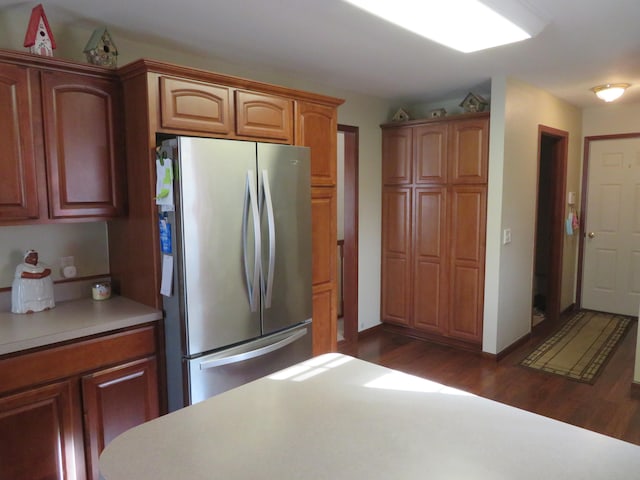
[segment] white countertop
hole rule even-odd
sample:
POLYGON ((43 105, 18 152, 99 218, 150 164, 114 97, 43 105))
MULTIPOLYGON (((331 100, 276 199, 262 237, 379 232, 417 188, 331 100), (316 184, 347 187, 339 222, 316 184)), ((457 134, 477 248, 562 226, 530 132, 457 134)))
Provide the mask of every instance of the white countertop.
POLYGON ((549 480, 556 479, 621 479, 640 478, 640 447, 586 430, 340 354, 328 354, 256 381, 131 429, 115 439, 106 447, 99 461, 104 480, 223 479, 306 479, 399 479, 549 480))
POLYGON ((97 301, 90 299, 73 300, 59 303, 51 310, 29 314, 15 314, 4 312, 0 312, 0 355, 12 353, 96 334, 104 333, 118 329, 158 320, 162 317, 162 312, 123 297, 115 296, 107 300, 97 301))

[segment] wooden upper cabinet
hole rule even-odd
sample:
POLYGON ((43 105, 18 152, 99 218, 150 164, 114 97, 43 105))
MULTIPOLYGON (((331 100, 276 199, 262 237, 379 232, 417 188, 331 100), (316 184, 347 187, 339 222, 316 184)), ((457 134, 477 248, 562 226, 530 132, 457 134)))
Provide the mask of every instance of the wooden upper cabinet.
POLYGON ((229 87, 205 83, 187 79, 180 79, 162 76, 160 82, 161 127, 165 129, 173 129, 205 133, 226 134, 230 133, 233 128, 231 102, 231 91, 229 87))
POLYGON ((240 136, 244 136, 276 140, 286 143, 293 143, 293 100, 284 97, 240 90, 236 90, 235 97, 236 133, 240 136))
POLYGON ((50 218, 89 217, 110 217, 119 215, 123 208, 123 188, 121 184, 123 173, 123 141, 119 130, 122 126, 119 85, 114 81, 86 76, 57 72, 42 72, 43 111, 50 218))
POLYGON ((488 169, 488 159, 489 121, 488 117, 482 117, 456 121, 450 124, 449 138, 451 182, 455 184, 478 184, 487 183, 488 169))
POLYGON ((415 183, 420 184, 429 184, 440 183, 445 184, 447 181, 447 147, 448 149, 447 140, 448 125, 445 123, 435 123, 417 127, 413 129, 413 150, 415 157, 415 183))
POLYGON ((389 128, 382 131, 382 181, 383 185, 395 185, 408 184, 412 183, 413 145, 412 139, 413 137, 411 128, 389 128))
POLYGON ((31 100, 28 68, 18 66, 0 64, 0 145, 2 145, 2 155, 0 162, 0 221, 38 218, 39 214, 36 169, 36 160, 33 143, 31 100))
POLYGON ((311 183, 315 186, 332 186, 337 184, 337 169, 336 165, 337 147, 337 108, 312 103, 299 101, 296 105, 296 145, 311 147, 311 183))

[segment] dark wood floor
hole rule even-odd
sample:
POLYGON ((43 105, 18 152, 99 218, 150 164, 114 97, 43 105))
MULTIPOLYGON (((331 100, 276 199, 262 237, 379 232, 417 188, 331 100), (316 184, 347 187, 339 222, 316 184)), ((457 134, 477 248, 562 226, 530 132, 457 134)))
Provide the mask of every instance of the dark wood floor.
POLYGON ((559 376, 536 372, 522 367, 517 364, 558 326, 548 325, 544 322, 535 329, 528 342, 498 361, 486 358, 478 354, 392 334, 381 329, 359 340, 357 345, 339 345, 340 352, 382 365, 429 379, 485 397, 610 436, 640 445, 640 399, 631 396, 630 387, 633 380, 637 329, 637 321, 631 328, 595 383, 591 385, 565 379, 559 376))

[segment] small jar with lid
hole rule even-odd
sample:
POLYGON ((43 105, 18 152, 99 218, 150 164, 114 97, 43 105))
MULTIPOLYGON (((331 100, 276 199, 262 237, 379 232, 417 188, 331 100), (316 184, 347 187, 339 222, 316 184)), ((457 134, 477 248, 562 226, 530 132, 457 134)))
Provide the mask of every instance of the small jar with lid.
POLYGON ((106 281, 101 281, 93 284, 92 289, 92 298, 95 300, 105 300, 111 298, 111 286, 110 282, 106 281))

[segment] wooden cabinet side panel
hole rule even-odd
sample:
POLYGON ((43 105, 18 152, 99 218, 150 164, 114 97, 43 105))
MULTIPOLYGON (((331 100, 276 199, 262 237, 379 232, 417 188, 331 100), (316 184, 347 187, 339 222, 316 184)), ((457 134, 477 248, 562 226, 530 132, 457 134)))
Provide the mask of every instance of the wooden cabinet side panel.
POLYGON ((447 209, 447 191, 446 186, 417 188, 415 192, 414 237, 414 262, 413 271, 414 285, 413 296, 415 328, 433 333, 442 334, 446 329, 448 305, 448 280, 447 209))
POLYGON ((411 250, 411 212, 412 192, 410 188, 388 187, 383 190, 382 203, 382 255, 381 312, 381 320, 402 325, 410 325, 412 305, 411 298, 411 263, 412 259, 411 250))
POLYGON ((293 143, 293 101, 287 98, 245 91, 237 90, 235 96, 236 133, 241 136, 255 137, 278 140, 287 143, 293 143))
POLYGON ((382 130, 382 181, 383 185, 393 185, 410 184, 412 181, 413 157, 412 128, 390 128, 382 130))
POLYGON ((163 128, 209 133, 217 133, 226 134, 230 132, 233 124, 231 104, 231 89, 224 86, 214 85, 187 79, 180 79, 163 76, 160 79, 160 96, 161 124, 163 128))
POLYGON ((452 337, 478 343, 482 342, 482 329, 486 224, 486 186, 453 186, 451 192, 451 219, 450 242, 452 250, 450 267, 451 271, 451 278, 449 335, 452 337))
POLYGON ((34 134, 32 127, 31 93, 27 68, 17 66, 0 64, 0 145, 2 145, 2 155, 0 159, 0 221, 7 220, 34 219, 38 217, 38 195, 34 143, 34 134))
POLYGON ((76 382, 70 380, 27 390, 17 394, 0 398, 0 480, 61 479, 84 478, 85 469, 79 399, 79 389, 76 382))
POLYGON ((336 186, 337 164, 337 112, 335 108, 306 102, 296 102, 296 145, 306 146, 311 148, 311 182, 313 186, 336 186))
POLYGON ((445 123, 435 123, 414 128, 413 137, 414 144, 415 184, 445 184, 447 181, 447 167, 448 143, 447 139, 448 125, 445 123))
POLYGON ((456 121, 451 123, 449 135, 450 141, 450 156, 451 182, 455 184, 486 184, 488 176, 488 161, 489 121, 487 117, 456 121))
POLYGON ((123 85, 124 91, 128 197, 128 216, 112 219, 109 223, 109 260, 114 290, 127 297, 155 308, 161 308, 160 291, 160 263, 159 236, 157 224, 157 208, 153 199, 155 195, 155 132, 157 127, 156 120, 159 116, 156 110, 156 102, 148 100, 156 98, 159 81, 154 75, 146 76, 142 75, 126 80, 123 85), (140 245, 140 248, 131 248, 132 245, 140 245))
POLYGON ((336 211, 337 193, 335 188, 327 187, 312 187, 312 265, 313 301, 313 348, 314 354, 335 351, 337 343, 337 288, 336 255, 337 238, 336 211))
POLYGON ((99 456, 106 446, 117 436, 127 430, 159 416, 158 377, 155 356, 136 361, 93 373, 82 377, 82 389, 85 426, 87 468, 90 478, 99 480, 99 456))
POLYGON ((84 78, 74 75, 56 72, 44 72, 42 93, 49 189, 49 205, 51 218, 104 216, 109 217, 119 215, 123 210, 123 187, 121 183, 123 168, 122 138, 120 134, 121 120, 121 103, 118 85, 114 82, 92 78, 84 78))

